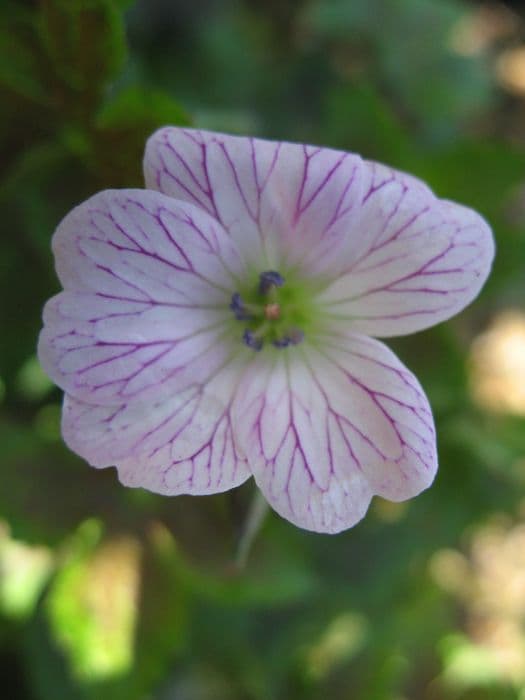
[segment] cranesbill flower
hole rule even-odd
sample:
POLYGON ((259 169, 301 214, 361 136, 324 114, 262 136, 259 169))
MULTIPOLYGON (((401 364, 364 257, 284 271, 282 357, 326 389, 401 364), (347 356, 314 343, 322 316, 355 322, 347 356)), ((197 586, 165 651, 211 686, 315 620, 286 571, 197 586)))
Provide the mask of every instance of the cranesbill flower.
POLYGON ((66 443, 96 468, 116 465, 121 482, 167 495, 217 493, 237 486, 252 476, 274 510, 302 528, 331 533, 349 528, 362 518, 374 493, 397 502, 412 497, 431 484, 437 468, 435 432, 431 409, 418 380, 377 337, 399 336, 427 328, 456 314, 478 294, 490 270, 494 244, 488 224, 471 209, 437 198, 421 180, 350 154, 324 148, 164 127, 150 138, 144 158, 146 190, 112 190, 98 193, 65 216, 52 239, 57 271, 64 290, 46 304, 38 354, 45 370, 65 392, 62 429, 66 443))

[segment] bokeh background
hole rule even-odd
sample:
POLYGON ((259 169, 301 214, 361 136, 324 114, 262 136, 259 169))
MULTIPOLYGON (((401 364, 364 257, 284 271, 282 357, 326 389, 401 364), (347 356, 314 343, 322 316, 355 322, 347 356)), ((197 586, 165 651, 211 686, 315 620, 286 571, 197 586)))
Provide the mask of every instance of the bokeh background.
POLYGON ((336 700, 525 700, 525 14, 520 3, 437 0, 43 0, 37 2, 4 0, 0 5, 0 695, 7 700, 283 700, 330 698, 336 700), (60 393, 41 372, 34 353, 42 305, 57 289, 49 240, 58 221, 76 203, 105 187, 141 186, 141 155, 147 134, 167 122, 314 143, 356 151, 426 178, 438 194, 477 208, 494 226, 498 249, 494 273, 479 299, 457 318, 434 329, 390 343, 428 391, 438 427, 440 470, 434 487, 412 502, 396 505, 376 499, 365 521, 337 537, 303 532, 272 513, 267 519, 243 572, 232 565, 236 543, 253 491, 250 482, 233 493, 205 498, 166 498, 119 486, 114 470, 94 471, 64 447, 59 436, 60 393))

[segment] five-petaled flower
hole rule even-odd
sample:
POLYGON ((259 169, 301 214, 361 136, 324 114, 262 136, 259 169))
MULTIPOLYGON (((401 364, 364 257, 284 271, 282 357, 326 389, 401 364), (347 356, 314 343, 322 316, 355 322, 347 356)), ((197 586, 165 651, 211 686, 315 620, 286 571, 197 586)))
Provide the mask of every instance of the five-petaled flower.
POLYGON ((399 336, 426 328, 455 315, 477 295, 489 272, 493 254, 493 235, 484 220, 469 208, 437 198, 422 181, 351 154, 323 148, 166 127, 150 137, 145 156, 146 190, 105 190, 76 207, 59 225, 53 240, 57 271, 64 290, 46 304, 38 354, 45 370, 65 392, 62 429, 66 443, 95 467, 116 466, 122 483, 166 494, 209 494, 233 488, 252 476, 274 510, 301 527, 322 532, 339 532, 362 519, 374 494, 396 501, 412 497, 431 484, 437 468, 435 429, 428 401, 418 381, 377 337, 399 336))

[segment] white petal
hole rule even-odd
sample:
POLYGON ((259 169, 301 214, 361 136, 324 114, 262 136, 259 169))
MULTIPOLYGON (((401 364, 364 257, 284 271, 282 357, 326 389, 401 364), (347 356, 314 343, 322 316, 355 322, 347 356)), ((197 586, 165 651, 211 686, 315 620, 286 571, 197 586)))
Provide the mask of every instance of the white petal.
POLYGON ((490 227, 477 213, 463 206, 437 198, 421 181, 377 164, 368 164, 369 179, 357 228, 351 232, 354 243, 342 274, 320 295, 319 300, 336 319, 341 319, 353 332, 385 337, 405 334, 427 328, 456 314, 477 296, 489 273, 494 253, 494 245, 490 227))
POLYGON ((256 371, 250 369, 241 383, 234 405, 235 435, 259 486, 274 509, 284 517, 304 528, 321 532, 337 532, 352 526, 363 517, 374 493, 396 501, 412 497, 431 484, 437 467, 434 425, 426 396, 415 378, 381 342, 359 336, 349 336, 335 343, 327 340, 323 348, 301 347, 301 353, 279 354, 260 362, 256 371))
POLYGON ((224 325, 232 321, 228 305, 236 286, 235 275, 242 273, 242 265, 231 240, 219 225, 195 207, 143 189, 101 192, 77 207, 62 221, 53 239, 58 274, 66 290, 49 301, 44 312, 45 327, 40 336, 39 356, 44 369, 61 388, 81 401, 110 405, 173 394, 220 367, 231 354, 224 325))
POLYGON ((339 264, 338 253, 345 244, 346 235, 363 194, 362 161, 357 155, 324 148, 169 127, 156 132, 148 141, 144 163, 146 185, 197 205, 221 222, 247 260, 259 266, 263 260, 267 268, 297 266, 311 274, 322 274, 339 264))
POLYGON ((220 372, 204 386, 194 385, 170 399, 151 404, 131 403, 118 406, 94 406, 65 395, 62 425, 63 436, 68 446, 96 467, 116 466, 121 482, 128 486, 142 487, 164 495, 189 494, 209 494, 224 491, 243 483, 250 475, 245 460, 233 441, 230 408, 231 399, 240 367, 230 366, 220 372))

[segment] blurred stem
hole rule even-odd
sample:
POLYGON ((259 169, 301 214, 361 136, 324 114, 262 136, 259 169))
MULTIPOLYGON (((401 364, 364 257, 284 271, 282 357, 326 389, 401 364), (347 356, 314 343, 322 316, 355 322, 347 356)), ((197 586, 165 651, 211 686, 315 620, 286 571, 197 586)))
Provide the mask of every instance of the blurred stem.
POLYGON ((235 560, 236 567, 240 570, 244 570, 253 543, 263 523, 269 508, 268 503, 258 488, 256 491, 251 502, 238 542, 235 560))

